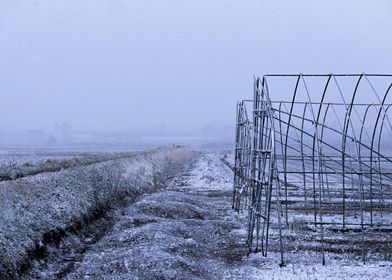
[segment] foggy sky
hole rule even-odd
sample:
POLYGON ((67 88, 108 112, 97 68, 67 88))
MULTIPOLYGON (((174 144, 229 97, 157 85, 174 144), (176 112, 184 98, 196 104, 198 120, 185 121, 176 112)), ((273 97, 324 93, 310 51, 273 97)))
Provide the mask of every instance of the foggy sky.
POLYGON ((154 127, 164 122, 168 129, 198 129, 206 124, 230 125, 234 123, 236 99, 252 98, 253 75, 269 73, 324 73, 365 72, 390 73, 392 62, 392 1, 388 0, 271 1, 197 0, 60 0, 56 1, 46 0, 0 0, 0 130, 49 129, 55 121, 69 123, 74 129, 91 130, 135 130, 154 127))

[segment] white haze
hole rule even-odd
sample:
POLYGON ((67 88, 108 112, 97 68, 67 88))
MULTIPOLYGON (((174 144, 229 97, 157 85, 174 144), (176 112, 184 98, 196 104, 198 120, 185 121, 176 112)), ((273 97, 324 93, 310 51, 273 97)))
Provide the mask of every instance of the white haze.
MULTIPOLYGON (((251 98, 253 75, 272 73, 391 72, 392 59, 391 50, 392 2, 384 0, 282 1, 184 0, 61 0, 57 1, 43 0, 0 0, 0 131, 21 131, 31 129, 52 130, 54 122, 66 122, 75 130, 146 131, 164 127, 171 131, 198 130, 207 125, 222 127, 233 125, 236 99, 251 98)), ((275 95, 274 99, 286 98, 275 95)))

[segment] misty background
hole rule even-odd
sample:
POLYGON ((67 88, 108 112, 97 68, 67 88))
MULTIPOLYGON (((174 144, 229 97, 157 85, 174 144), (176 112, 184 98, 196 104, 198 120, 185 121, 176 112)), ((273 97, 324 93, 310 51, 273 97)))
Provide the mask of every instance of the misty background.
MULTIPOLYGON (((390 73, 392 41, 392 0, 386 0, 280 1, 184 0, 61 0, 57 1, 41 0, 0 0, 0 145, 66 145, 74 143, 102 143, 211 141, 233 143, 236 100, 253 97, 253 76, 269 73, 343 73, 347 72, 390 73)), ((272 97, 276 100, 288 98, 283 95, 272 97)))

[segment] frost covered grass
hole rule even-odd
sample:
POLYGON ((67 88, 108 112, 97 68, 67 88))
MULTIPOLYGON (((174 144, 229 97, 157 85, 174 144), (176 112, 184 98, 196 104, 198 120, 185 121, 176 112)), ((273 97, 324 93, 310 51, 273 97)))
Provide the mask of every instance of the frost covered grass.
POLYGON ((71 231, 111 208, 125 197, 138 195, 143 192, 154 187, 168 176, 172 176, 171 170, 189 160, 193 155, 188 151, 181 149, 160 149, 151 152, 147 152, 98 163, 78 166, 51 173, 41 173, 37 175, 0 183, 0 279, 15 279, 29 267, 31 259, 44 255, 46 243, 58 242, 67 232, 71 231))
POLYGON ((50 172, 55 172, 69 168, 93 164, 113 160, 125 158, 129 157, 135 154, 135 152, 119 153, 114 154, 104 153, 37 153, 39 154, 31 153, 19 153, 15 152, 2 155, 0 165, 0 181, 12 180, 41 173, 50 172))

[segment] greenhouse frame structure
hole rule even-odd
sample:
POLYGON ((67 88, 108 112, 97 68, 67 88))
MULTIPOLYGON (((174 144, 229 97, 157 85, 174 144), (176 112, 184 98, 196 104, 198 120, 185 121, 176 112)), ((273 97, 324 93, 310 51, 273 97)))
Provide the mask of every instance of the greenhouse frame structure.
POLYGON ((325 253, 332 250, 324 237, 338 230, 343 233, 354 232, 351 251, 360 251, 364 262, 371 251, 372 237, 381 232, 392 233, 392 140, 391 107, 392 75, 376 74, 283 74, 254 78, 254 99, 237 102, 235 161, 234 173, 233 208, 237 211, 248 211, 248 235, 247 242, 250 252, 260 252, 266 256, 269 250, 269 243, 272 236, 274 246, 280 253, 282 266, 284 262, 284 252, 291 250, 285 232, 300 218, 307 228, 312 227, 318 234, 317 240, 323 264, 325 263, 325 253), (283 99, 289 96, 288 100, 276 100, 271 97, 283 99))

